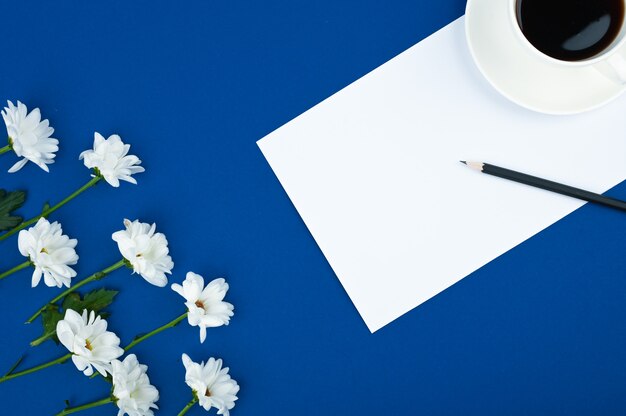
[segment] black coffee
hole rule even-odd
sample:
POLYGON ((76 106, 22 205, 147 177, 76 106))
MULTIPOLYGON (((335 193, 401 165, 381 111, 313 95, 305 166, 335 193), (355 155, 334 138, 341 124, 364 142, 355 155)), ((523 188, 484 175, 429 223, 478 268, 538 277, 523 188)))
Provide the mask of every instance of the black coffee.
POLYGON ((517 7, 517 16, 520 27, 526 38, 540 51, 554 58, 567 61, 576 61, 590 58, 598 54, 611 45, 621 30, 624 17, 624 0, 518 0, 517 7))

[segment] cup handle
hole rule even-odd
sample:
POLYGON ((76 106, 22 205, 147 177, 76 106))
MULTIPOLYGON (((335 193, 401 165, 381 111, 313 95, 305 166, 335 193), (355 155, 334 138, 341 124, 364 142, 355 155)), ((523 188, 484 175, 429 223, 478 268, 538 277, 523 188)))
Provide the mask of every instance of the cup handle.
POLYGON ((626 48, 622 48, 622 50, 618 51, 610 56, 606 59, 596 64, 595 68, 609 79, 618 84, 626 85, 626 48))

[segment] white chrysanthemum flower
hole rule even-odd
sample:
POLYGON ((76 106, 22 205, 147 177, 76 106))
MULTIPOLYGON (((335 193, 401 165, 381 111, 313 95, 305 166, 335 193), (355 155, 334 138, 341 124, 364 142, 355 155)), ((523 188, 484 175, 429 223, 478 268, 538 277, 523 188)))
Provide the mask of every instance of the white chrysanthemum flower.
POLYGON ((101 175, 112 187, 119 187, 121 180, 136 184, 137 182, 131 175, 146 171, 141 165, 141 161, 137 156, 129 155, 130 145, 123 143, 119 135, 112 135, 106 140, 102 135, 96 132, 94 135, 94 141, 93 150, 88 150, 81 153, 79 159, 84 161, 85 167, 97 169, 97 174, 101 175))
POLYGON ((113 233, 112 238, 117 244, 122 255, 130 264, 135 272, 141 275, 145 280, 154 285, 161 287, 166 286, 168 281, 166 274, 170 274, 174 264, 169 254, 168 242, 164 234, 160 233, 155 233, 156 228, 156 224, 152 224, 142 223, 137 220, 131 221, 125 218, 124 223, 126 229, 113 233))
POLYGON ((7 133, 11 147, 18 157, 24 157, 9 169, 9 173, 17 172, 29 161, 34 163, 47 172, 49 171, 48 164, 54 163, 55 154, 58 150, 58 140, 50 137, 54 132, 54 129, 49 126, 49 121, 46 119, 42 121, 39 108, 36 108, 29 113, 26 106, 18 100, 16 107, 11 101, 7 101, 8 105, 1 113, 7 128, 7 133))
POLYGON ((140 364, 134 354, 130 354, 122 361, 116 360, 112 361, 112 372, 113 394, 115 402, 119 409, 118 416, 122 416, 126 414, 130 416, 153 416, 153 409, 159 409, 155 403, 159 398, 159 392, 150 382, 149 378, 146 373, 148 367, 140 364))
POLYGON ((83 311, 82 316, 72 309, 67 309, 64 318, 57 323, 56 332, 58 339, 72 354, 72 360, 78 369, 88 376, 93 374, 93 366, 103 376, 111 372, 111 361, 123 355, 124 350, 119 347, 120 340, 113 332, 107 331, 107 321, 97 316, 93 310, 88 314, 87 310, 83 311))
POLYGON ((211 327, 217 327, 229 324, 230 317, 232 317, 234 308, 232 304, 223 301, 229 287, 223 278, 219 278, 212 281, 205 287, 203 277, 193 272, 188 272, 182 286, 178 284, 174 284, 170 287, 186 299, 185 305, 188 307, 188 321, 191 326, 200 326, 200 340, 202 344, 206 337, 206 328, 211 327))
POLYGON ((229 411, 235 406, 234 402, 238 399, 236 395, 239 391, 239 386, 236 381, 231 378, 228 367, 222 368, 222 359, 209 358, 206 364, 203 362, 199 364, 192 361, 187 354, 182 354, 182 360, 186 370, 185 381, 197 397, 200 405, 208 411, 213 407, 217 409, 217 414, 229 416, 229 411))
POLYGON ((32 277, 32 288, 38 285, 43 274, 45 284, 50 287, 70 286, 70 280, 78 274, 70 266, 76 264, 79 258, 75 250, 77 239, 71 239, 62 233, 61 225, 57 222, 51 223, 44 218, 40 218, 34 227, 20 231, 18 238, 18 247, 21 254, 29 259, 35 268, 32 277))

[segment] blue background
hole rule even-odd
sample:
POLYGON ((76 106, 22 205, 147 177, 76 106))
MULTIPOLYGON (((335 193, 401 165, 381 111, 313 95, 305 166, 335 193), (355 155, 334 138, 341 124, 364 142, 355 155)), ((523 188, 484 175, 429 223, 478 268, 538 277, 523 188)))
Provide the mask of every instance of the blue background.
MULTIPOLYGON (((233 415, 537 415, 622 415, 626 410, 626 216, 597 206, 586 206, 373 335, 366 328, 254 142, 464 13, 463 0, 346 0, 184 1, 31 2, 23 1, 2 2, 0 97, 39 107, 55 128, 62 147, 49 175, 30 164, 17 174, 4 173, 16 160, 13 153, 0 157, 0 186, 10 189, 28 189, 29 198, 21 213, 30 218, 46 200, 56 202, 90 178, 77 156, 92 145, 93 132, 118 133, 144 161, 147 172, 137 176, 140 185, 99 185, 53 215, 78 242, 80 277, 117 262, 119 255, 110 233, 122 228, 123 217, 153 222, 168 236, 175 267, 171 282, 180 282, 189 269, 210 278, 224 276, 232 286, 227 298, 237 309, 230 326, 210 330, 205 345, 198 342, 198 329, 183 324, 141 344, 135 350, 161 394, 161 415, 175 415, 190 399, 180 355, 185 351, 197 360, 221 356, 242 388, 233 415)), ((78 405, 108 395, 108 385, 101 379, 88 380, 69 363, 0 385, 0 415, 48 415, 62 410, 65 398, 78 405)), ((30 272, 24 271, 0 282, 0 369, 7 368, 26 350, 25 368, 66 353, 51 342, 31 350, 27 343, 39 335, 39 324, 23 325, 27 316, 58 291, 44 286, 30 289, 30 272)), ((183 299, 169 289, 155 287, 121 269, 101 283, 121 290, 109 322, 125 344, 138 334, 165 323, 184 311, 183 299)), ((15 237, 1 244, 0 271, 20 262, 15 237)), ((116 408, 104 407, 84 415, 116 414, 116 408)), ((626 199, 626 185, 610 193, 626 199)), ((198 406, 189 415, 205 414, 198 406)))

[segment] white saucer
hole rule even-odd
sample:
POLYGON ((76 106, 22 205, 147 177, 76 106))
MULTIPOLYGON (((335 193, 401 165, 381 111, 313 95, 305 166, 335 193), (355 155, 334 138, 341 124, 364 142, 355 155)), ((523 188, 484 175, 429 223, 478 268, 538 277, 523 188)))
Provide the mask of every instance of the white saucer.
POLYGON ((467 39, 471 53, 479 69, 496 90, 512 101, 524 107, 541 113, 565 115, 585 112, 599 107, 618 97, 624 90, 624 86, 612 81, 595 68, 589 66, 569 68, 545 62, 525 48, 519 40, 511 27, 509 17, 509 2, 504 0, 468 0, 465 19, 467 39))

